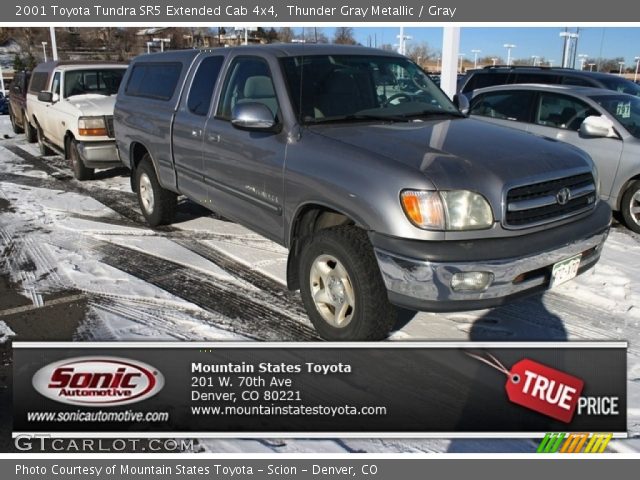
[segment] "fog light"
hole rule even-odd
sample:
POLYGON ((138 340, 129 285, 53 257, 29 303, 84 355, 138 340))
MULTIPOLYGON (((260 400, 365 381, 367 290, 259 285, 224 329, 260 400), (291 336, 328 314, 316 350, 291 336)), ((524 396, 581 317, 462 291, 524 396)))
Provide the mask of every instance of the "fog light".
POLYGON ((486 290, 492 282, 494 278, 493 274, 489 272, 460 272, 453 275, 451 281, 451 287, 454 291, 463 292, 461 291, 478 292, 486 290))

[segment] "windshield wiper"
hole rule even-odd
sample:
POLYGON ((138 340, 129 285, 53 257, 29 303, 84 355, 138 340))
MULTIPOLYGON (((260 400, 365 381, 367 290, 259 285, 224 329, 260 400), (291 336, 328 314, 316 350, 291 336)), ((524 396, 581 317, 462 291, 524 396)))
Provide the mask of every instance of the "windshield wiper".
POLYGON ((405 116, 391 116, 387 115, 365 114, 351 114, 347 115, 310 119, 305 119, 305 123, 310 124, 322 123, 339 122, 357 120, 355 121, 366 120, 378 120, 392 122, 408 122, 411 120, 405 116))
POLYGON ((417 112, 408 113, 402 115, 403 118, 407 118, 423 116, 431 116, 431 115, 435 116, 440 115, 447 116, 451 116, 463 118, 467 118, 463 113, 456 111, 437 110, 433 110, 429 109, 430 110, 424 110, 417 112))

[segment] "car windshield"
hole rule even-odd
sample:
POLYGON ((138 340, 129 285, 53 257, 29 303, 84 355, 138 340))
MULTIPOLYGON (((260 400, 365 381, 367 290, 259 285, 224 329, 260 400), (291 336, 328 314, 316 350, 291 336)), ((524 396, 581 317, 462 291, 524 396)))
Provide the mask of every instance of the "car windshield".
POLYGON ((603 95, 589 97, 600 105, 620 122, 627 131, 636 138, 640 138, 640 98, 627 95, 603 95))
POLYGON ((367 55, 314 55, 282 58, 282 63, 294 107, 302 124, 309 124, 336 121, 367 121, 371 120, 394 121, 409 121, 432 115, 462 116, 449 99, 418 66, 404 57, 367 55))
POLYGON ((604 84, 607 89, 616 91, 620 93, 628 94, 640 97, 640 85, 625 79, 611 76, 611 78, 601 79, 602 83, 604 84))
POLYGON ((77 70, 67 71, 65 75, 64 96, 66 98, 77 95, 90 94, 112 95, 117 93, 120 84, 126 70, 126 68, 111 68, 107 69, 97 69, 77 70))

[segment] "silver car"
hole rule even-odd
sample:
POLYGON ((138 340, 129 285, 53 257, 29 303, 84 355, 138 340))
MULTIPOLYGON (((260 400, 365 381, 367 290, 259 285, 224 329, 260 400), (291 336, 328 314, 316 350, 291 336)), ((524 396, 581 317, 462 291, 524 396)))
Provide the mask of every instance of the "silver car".
POLYGON ((513 84, 474 90, 469 109, 470 115, 489 122, 514 128, 569 143, 586 151, 591 156, 599 171, 601 198, 609 203, 613 210, 620 211, 627 226, 632 230, 640 233, 640 98, 615 91, 586 87, 529 84, 513 84))

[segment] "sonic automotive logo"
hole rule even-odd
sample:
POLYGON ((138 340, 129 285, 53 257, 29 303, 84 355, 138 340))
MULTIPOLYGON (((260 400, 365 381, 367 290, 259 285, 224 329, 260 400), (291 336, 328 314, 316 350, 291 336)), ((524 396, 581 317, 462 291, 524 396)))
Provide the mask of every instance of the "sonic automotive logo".
POLYGON ((135 360, 113 357, 77 357, 56 362, 49 364, 37 371, 32 380, 33 387, 42 395, 55 401, 67 404, 99 407, 128 404, 142 401, 155 395, 164 387, 164 376, 152 366, 135 360))

